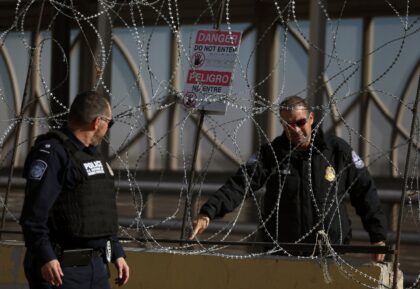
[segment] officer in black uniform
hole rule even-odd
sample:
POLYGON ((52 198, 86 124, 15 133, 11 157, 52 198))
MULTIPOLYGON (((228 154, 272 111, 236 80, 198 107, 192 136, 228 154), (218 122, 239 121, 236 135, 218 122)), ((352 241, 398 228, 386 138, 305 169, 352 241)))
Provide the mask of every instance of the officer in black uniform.
POLYGON ((106 98, 93 91, 89 91, 77 95, 71 106, 68 118, 68 126, 59 130, 54 130, 38 137, 25 162, 24 173, 26 180, 25 198, 20 221, 27 249, 24 262, 25 272, 30 288, 43 289, 58 288, 67 289, 102 289, 110 288, 107 262, 113 262, 118 272, 117 284, 124 285, 129 279, 129 268, 125 260, 125 253, 117 238, 118 224, 113 172, 109 164, 103 159, 97 147, 113 123, 111 107, 106 98))
MULTIPOLYGON (((364 163, 352 148, 342 139, 335 136, 324 136, 320 129, 315 129, 314 116, 305 100, 297 96, 290 96, 281 103, 280 110, 284 133, 268 144, 263 145, 257 153, 251 156, 249 160, 203 205, 197 218, 193 221, 194 227, 190 239, 194 238, 208 227, 211 219, 222 217, 240 205, 244 198, 264 186, 266 190, 260 227, 265 241, 274 243, 283 242, 315 243, 319 233, 324 239, 327 234, 330 243, 336 244, 348 244, 351 239, 351 226, 344 201, 344 196, 348 192, 352 204, 360 217, 373 245, 385 245, 386 235, 386 218, 381 208, 375 185, 364 163)), ((376 261, 384 261, 384 254, 375 254, 371 257, 376 261)))

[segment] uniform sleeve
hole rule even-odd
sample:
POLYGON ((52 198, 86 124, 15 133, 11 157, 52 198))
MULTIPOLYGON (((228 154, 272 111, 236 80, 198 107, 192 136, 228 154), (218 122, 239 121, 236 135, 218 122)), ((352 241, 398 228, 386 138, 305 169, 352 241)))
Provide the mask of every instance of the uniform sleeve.
POLYGON ((117 259, 121 257, 126 258, 126 256, 123 248, 122 245, 116 236, 112 236, 111 239, 113 245, 112 246, 112 255, 111 259, 113 262, 117 259))
POLYGON ((356 152, 352 151, 348 154, 350 163, 348 173, 347 186, 351 189, 349 190, 351 203, 355 208, 357 213, 360 217, 363 224, 364 228, 368 233, 372 243, 386 240, 387 227, 386 216, 382 210, 381 205, 375 184, 365 165, 356 152))
POLYGON ((26 179, 25 197, 21 215, 20 223, 22 227, 26 247, 36 256, 42 265, 49 261, 57 258, 50 241, 47 223, 50 210, 62 189, 62 184, 64 172, 63 167, 64 149, 61 151, 57 150, 58 143, 43 142, 32 149, 25 162, 24 175, 26 179))
POLYGON ((213 194, 201 208, 200 213, 207 215, 211 219, 222 217, 226 214, 233 211, 237 207, 239 206, 246 196, 251 194, 261 188, 265 183, 267 174, 264 165, 264 161, 260 151, 250 157, 246 164, 242 165, 238 170, 235 175, 231 176, 223 186, 213 194))

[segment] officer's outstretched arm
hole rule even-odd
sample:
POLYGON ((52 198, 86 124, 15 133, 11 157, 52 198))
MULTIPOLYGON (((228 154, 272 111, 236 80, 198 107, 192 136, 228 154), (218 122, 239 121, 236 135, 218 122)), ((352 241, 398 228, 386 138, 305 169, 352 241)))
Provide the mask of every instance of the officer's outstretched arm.
MULTIPOLYGON (((372 254, 372 260, 376 262, 384 262, 385 256, 385 254, 372 254)), ((384 241, 382 241, 378 242, 372 243, 372 245, 377 246, 384 246, 386 245, 384 241)))
POLYGON ((193 227, 194 225, 193 231, 189 238, 190 240, 194 239, 197 235, 199 235, 204 231, 206 230, 209 225, 210 221, 210 219, 207 215, 203 214, 199 214, 195 220, 193 220, 193 227))

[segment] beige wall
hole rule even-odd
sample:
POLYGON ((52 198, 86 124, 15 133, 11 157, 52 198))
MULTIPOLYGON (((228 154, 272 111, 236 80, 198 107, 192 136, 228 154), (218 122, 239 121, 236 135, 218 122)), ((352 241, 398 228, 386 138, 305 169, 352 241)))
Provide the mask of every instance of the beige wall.
MULTIPOLYGON (((123 288, 130 289, 191 289, 195 288, 204 289, 220 289, 225 288, 234 289, 257 288, 267 289, 274 288, 291 288, 302 289, 315 288, 319 289, 328 288, 347 289, 366 288, 362 283, 377 288, 381 288, 378 284, 346 268, 352 276, 340 273, 335 265, 329 265, 328 271, 332 279, 332 283, 326 284, 323 276, 323 272, 319 264, 315 261, 302 261, 286 259, 263 258, 253 259, 231 259, 214 256, 202 255, 180 255, 140 251, 127 248, 128 262, 131 270, 131 276, 128 284, 123 288)), ((13 243, 0 243, 0 289, 15 289, 26 288, 25 281, 21 264, 24 253, 24 246, 13 243)), ((356 265, 357 269, 376 279, 381 278, 382 282, 387 283, 391 276, 387 273, 388 266, 356 265)), ((111 267, 112 278, 115 278, 115 269, 111 267)))

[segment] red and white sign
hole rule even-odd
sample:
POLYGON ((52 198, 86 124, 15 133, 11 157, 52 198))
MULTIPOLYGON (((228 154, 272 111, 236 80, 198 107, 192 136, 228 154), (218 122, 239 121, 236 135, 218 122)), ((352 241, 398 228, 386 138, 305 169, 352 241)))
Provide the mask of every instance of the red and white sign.
POLYGON ((226 86, 230 86, 230 82, 232 73, 231 72, 217 71, 195 70, 189 70, 187 80, 187 84, 196 84, 207 85, 226 86))
POLYGON ((221 45, 238 47, 240 42, 241 33, 239 32, 233 32, 229 33, 228 31, 221 31, 217 30, 213 31, 205 30, 199 30, 197 33, 196 40, 196 44, 215 45, 221 45))
POLYGON ((198 30, 195 34, 194 41, 190 58, 190 68, 188 71, 184 87, 184 98, 189 97, 188 104, 191 109, 191 96, 194 95, 194 100, 195 108, 215 113, 224 113, 226 109, 226 104, 222 102, 228 96, 232 80, 232 75, 241 39, 241 32, 224 31, 214 30, 198 30))

